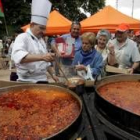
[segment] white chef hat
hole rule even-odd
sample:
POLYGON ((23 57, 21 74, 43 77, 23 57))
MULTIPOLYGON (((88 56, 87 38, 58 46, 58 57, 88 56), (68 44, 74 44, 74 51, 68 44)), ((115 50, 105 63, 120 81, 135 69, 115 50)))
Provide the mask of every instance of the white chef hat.
POLYGON ((50 1, 48 0, 32 0, 32 4, 31 11, 32 15, 31 13, 31 22, 32 22, 42 25, 46 25, 47 21, 51 8, 52 5, 50 1))

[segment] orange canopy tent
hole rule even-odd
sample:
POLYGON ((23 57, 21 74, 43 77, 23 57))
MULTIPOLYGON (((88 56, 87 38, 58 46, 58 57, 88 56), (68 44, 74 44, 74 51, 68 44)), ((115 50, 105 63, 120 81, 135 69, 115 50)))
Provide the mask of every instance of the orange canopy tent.
POLYGON ((81 22, 82 28, 82 32, 88 31, 95 32, 96 32, 101 29, 107 29, 111 32, 115 32, 117 26, 122 23, 126 23, 130 25, 130 29, 137 30, 139 30, 140 28, 140 20, 135 19, 124 14, 115 9, 110 6, 106 6, 106 7, 90 17, 82 21, 81 22))
MULTIPOLYGON (((49 35, 60 35, 66 33, 70 31, 70 27, 72 23, 72 22, 60 14, 58 11, 55 10, 50 13, 48 21, 46 27, 46 34, 49 35)), ((30 27, 30 24, 29 24, 27 25, 26 25, 20 28, 24 31, 26 31, 26 29, 30 27)))

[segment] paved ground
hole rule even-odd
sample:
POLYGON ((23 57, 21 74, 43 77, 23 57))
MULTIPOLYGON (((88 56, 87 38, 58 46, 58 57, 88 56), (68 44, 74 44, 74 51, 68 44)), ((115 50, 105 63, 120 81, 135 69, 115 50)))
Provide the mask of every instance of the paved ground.
MULTIPOLYGON (((7 65, 7 60, 6 62, 4 61, 5 62, 1 61, 0 64, 0 80, 9 81, 10 81, 9 78, 10 80, 10 75, 11 71, 9 69, 9 65, 7 65)), ((50 75, 50 74, 47 74, 48 80, 51 84, 53 82, 54 84, 54 79, 53 81, 50 75)), ((63 79, 61 78, 58 79, 61 81, 63 81, 63 79)))
MULTIPOLYGON (((9 79, 11 71, 8 69, 0 69, 0 80, 9 81, 9 79)), ((47 74, 49 81, 49 82, 53 83, 54 82, 49 74, 47 74)), ((61 79, 60 80, 61 82, 61 79)))
POLYGON ((0 69, 0 80, 9 81, 9 78, 11 71, 7 69, 0 69))

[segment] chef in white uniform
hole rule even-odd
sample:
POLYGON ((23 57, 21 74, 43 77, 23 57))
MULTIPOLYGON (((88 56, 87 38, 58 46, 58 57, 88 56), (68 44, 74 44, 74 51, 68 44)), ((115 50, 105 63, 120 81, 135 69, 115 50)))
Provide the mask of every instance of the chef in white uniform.
POLYGON ((47 0, 32 0, 32 11, 30 28, 26 32, 21 34, 16 38, 12 51, 12 58, 16 65, 18 78, 18 81, 26 82, 39 83, 44 83, 48 81, 46 74, 47 71, 51 74, 52 78, 57 81, 58 79, 54 74, 54 70, 53 70, 50 62, 54 61, 55 57, 55 54, 51 53, 48 53, 46 45, 43 39, 42 38, 44 34, 46 31, 46 25, 47 21, 51 8, 51 3, 47 0))

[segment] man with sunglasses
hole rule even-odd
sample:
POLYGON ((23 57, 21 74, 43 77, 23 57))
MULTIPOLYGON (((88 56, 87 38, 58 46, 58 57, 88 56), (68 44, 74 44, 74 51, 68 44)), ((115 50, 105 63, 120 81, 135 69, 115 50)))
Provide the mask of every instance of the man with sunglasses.
POLYGON ((108 56, 108 61, 109 65, 118 65, 118 68, 123 69, 128 69, 128 73, 133 74, 136 69, 138 68, 140 60, 140 55, 137 47, 135 42, 132 40, 128 38, 128 35, 129 25, 123 23, 121 24, 120 24, 116 30, 116 38, 110 41, 108 45, 108 48, 110 52, 108 56))

